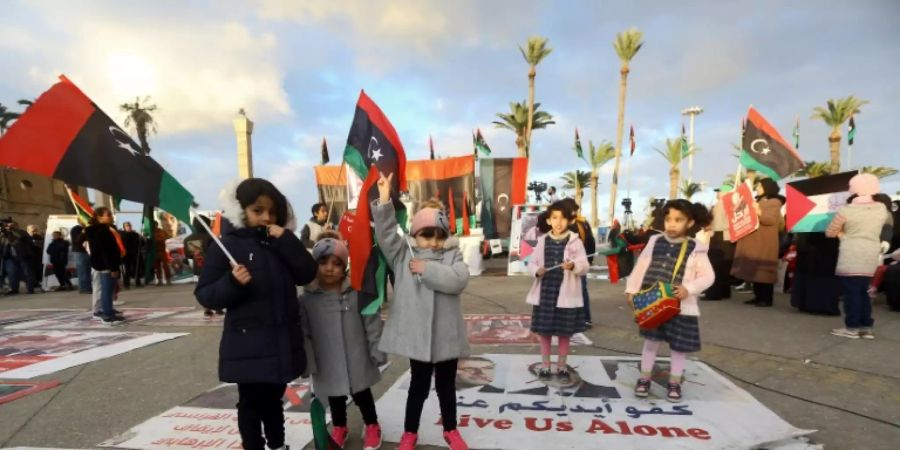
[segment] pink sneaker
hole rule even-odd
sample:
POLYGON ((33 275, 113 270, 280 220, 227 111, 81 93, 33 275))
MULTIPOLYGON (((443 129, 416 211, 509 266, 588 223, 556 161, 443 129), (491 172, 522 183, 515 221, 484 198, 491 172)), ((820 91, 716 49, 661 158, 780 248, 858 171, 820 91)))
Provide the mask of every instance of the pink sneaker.
POLYGON ((468 447, 459 432, 457 428, 453 430, 448 432, 443 433, 444 438, 448 445, 451 450, 468 450, 468 447))
POLYGON ((348 429, 346 426, 340 427, 342 426, 334 426, 331 435, 332 439, 335 443, 341 447, 344 447, 346 441, 348 436, 348 429))
POLYGON ((363 438, 363 446, 364 450, 377 450, 381 448, 382 444, 382 434, 380 425, 376 424, 366 426, 363 438))
POLYGON ((415 450, 417 442, 417 433, 404 432, 402 436, 397 450, 415 450))

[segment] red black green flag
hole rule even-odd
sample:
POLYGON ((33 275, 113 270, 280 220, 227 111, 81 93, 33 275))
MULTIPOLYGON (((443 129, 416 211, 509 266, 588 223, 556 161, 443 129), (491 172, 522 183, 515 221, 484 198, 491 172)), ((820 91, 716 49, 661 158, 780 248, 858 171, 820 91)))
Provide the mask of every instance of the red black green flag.
POLYGON ((193 202, 193 196, 154 160, 142 154, 140 146, 121 128, 68 79, 63 78, 43 94, 21 116, 0 140, 0 164, 61 180, 74 185, 90 187, 120 198, 160 207, 186 223, 191 223, 189 211, 193 202))
POLYGON ((356 215, 356 225, 348 238, 351 263, 351 286, 360 293, 360 306, 364 315, 377 314, 386 294, 387 266, 385 258, 375 243, 371 226, 360 226, 372 222, 370 204, 378 198, 376 184, 380 174, 392 175, 392 199, 397 215, 397 222, 405 229, 407 212, 399 197, 399 193, 406 190, 406 156, 398 135, 390 122, 381 110, 365 93, 361 91, 343 157, 344 161, 354 174, 365 181, 360 192, 356 215))
POLYGON ((489 239, 500 238, 509 238, 511 226, 513 205, 525 205, 526 195, 526 186, 528 162, 527 158, 480 159, 480 186, 482 197, 481 221, 485 236, 489 239))
POLYGON ((805 166, 796 151, 761 114, 750 106, 748 113, 743 139, 740 162, 747 169, 759 172, 775 180, 779 180, 788 176, 805 166))
POLYGON ((468 222, 472 221, 475 217, 466 217, 474 212, 474 205, 470 203, 474 189, 474 177, 475 167, 473 154, 468 156, 448 158, 440 160, 409 161, 407 165, 407 180, 409 195, 414 203, 413 212, 418 211, 420 203, 433 199, 441 200, 447 210, 452 232, 463 232, 468 222))
POLYGON ((84 226, 87 226, 94 212, 92 206, 86 201, 74 192, 69 186, 65 186, 68 195, 78 217, 78 222, 84 226))

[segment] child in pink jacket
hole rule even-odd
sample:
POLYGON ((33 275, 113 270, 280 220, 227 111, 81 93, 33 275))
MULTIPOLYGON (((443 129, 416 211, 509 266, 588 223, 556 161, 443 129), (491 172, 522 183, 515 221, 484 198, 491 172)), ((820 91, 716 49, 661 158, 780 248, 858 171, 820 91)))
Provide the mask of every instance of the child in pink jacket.
POLYGON ((550 357, 552 336, 558 336, 559 353, 557 364, 557 375, 561 383, 569 383, 571 375, 566 362, 571 336, 587 329, 583 305, 583 299, 580 278, 588 272, 589 266, 584 247, 577 233, 569 231, 569 218, 575 215, 568 203, 559 201, 552 204, 548 209, 547 223, 550 227, 550 231, 538 238, 537 245, 527 265, 528 269, 536 277, 527 298, 527 303, 533 305, 531 331, 540 336, 542 365, 538 371, 539 378, 545 381, 551 378, 551 366, 550 357))
POLYGON ((708 247, 690 238, 688 233, 695 222, 702 222, 707 218, 695 216, 709 212, 692 207, 691 203, 685 200, 679 199, 668 201, 663 210, 665 217, 665 233, 652 237, 642 252, 632 273, 627 280, 626 295, 630 303, 633 295, 660 282, 672 283, 673 273, 677 269, 673 282, 675 295, 681 302, 681 313, 654 330, 640 330, 640 334, 645 338, 641 362, 641 376, 635 388, 635 395, 641 398, 649 396, 653 366, 662 342, 668 342, 671 352, 671 363, 667 397, 670 402, 677 402, 682 400, 681 385, 687 353, 698 352, 700 348, 698 296, 715 282, 715 274, 707 255, 708 247), (678 264, 682 246, 686 246, 685 258, 678 264))

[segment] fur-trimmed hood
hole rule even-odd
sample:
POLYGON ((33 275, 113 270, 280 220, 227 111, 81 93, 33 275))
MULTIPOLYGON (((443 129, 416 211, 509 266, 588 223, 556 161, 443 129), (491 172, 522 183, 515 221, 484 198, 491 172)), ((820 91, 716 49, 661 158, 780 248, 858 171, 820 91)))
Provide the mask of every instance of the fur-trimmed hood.
MULTIPOLYGON (((246 216, 243 209, 236 197, 236 189, 243 179, 238 178, 231 181, 220 190, 218 198, 222 216, 229 224, 231 229, 241 229, 246 227, 246 216)), ((288 215, 286 219, 284 228, 292 232, 296 232, 296 218, 290 203, 286 198, 288 215)), ((225 227, 223 227, 223 234, 227 233, 225 227)))

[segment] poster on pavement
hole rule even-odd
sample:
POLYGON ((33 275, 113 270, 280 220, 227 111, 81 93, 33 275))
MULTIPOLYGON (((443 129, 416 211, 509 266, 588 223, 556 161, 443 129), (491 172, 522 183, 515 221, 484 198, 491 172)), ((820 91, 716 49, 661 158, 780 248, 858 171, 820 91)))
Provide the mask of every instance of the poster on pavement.
POLYGON ((83 311, 75 309, 16 309, 10 310, 0 311, 0 327, 2 327, 21 322, 25 322, 34 320, 50 318, 67 315, 77 314, 83 311))
MULTIPOLYGON (((10 330, 62 329, 68 329, 81 330, 85 329, 104 330, 109 330, 111 326, 93 317, 93 313, 81 311, 73 313, 56 315, 49 317, 38 318, 34 320, 24 321, 6 326, 5 329, 10 330)), ((141 322, 193 310, 193 307, 162 307, 152 308, 121 308, 125 320, 113 326, 118 326, 141 322)))
POLYGON ((46 381, 42 382, 32 381, 0 381, 0 404, 4 404, 23 397, 55 387, 61 384, 59 381, 46 381))
MULTIPOLYGON (((803 436, 814 432, 793 427, 747 393, 700 362, 688 361, 685 373, 683 400, 673 404, 665 400, 669 364, 664 360, 658 361, 649 399, 638 399, 633 394, 633 387, 639 375, 639 357, 595 357, 569 356, 568 362, 571 380, 564 382, 556 377, 540 382, 536 374, 540 363, 538 355, 485 354, 460 360, 457 375, 458 428, 471 448, 502 449, 545 449, 550 438, 555 448, 612 448, 649 449, 689 448, 694 449, 753 448, 763 444, 803 436)), ((386 441, 398 442, 403 431, 403 420, 410 375, 408 371, 376 402, 386 441)), ((420 445, 444 446, 437 395, 431 394, 425 404, 418 441, 420 445)))
POLYGON ((49 374, 72 367, 107 358, 157 343, 183 336, 188 333, 161 333, 58 330, 0 330, 0 379, 28 379, 49 374))
POLYGON ((203 310, 198 309, 187 312, 172 315, 168 315, 157 319, 150 319, 141 321, 140 325, 145 326, 158 326, 187 327, 208 326, 221 327, 224 323, 224 314, 214 314, 210 316, 206 316, 203 310))

